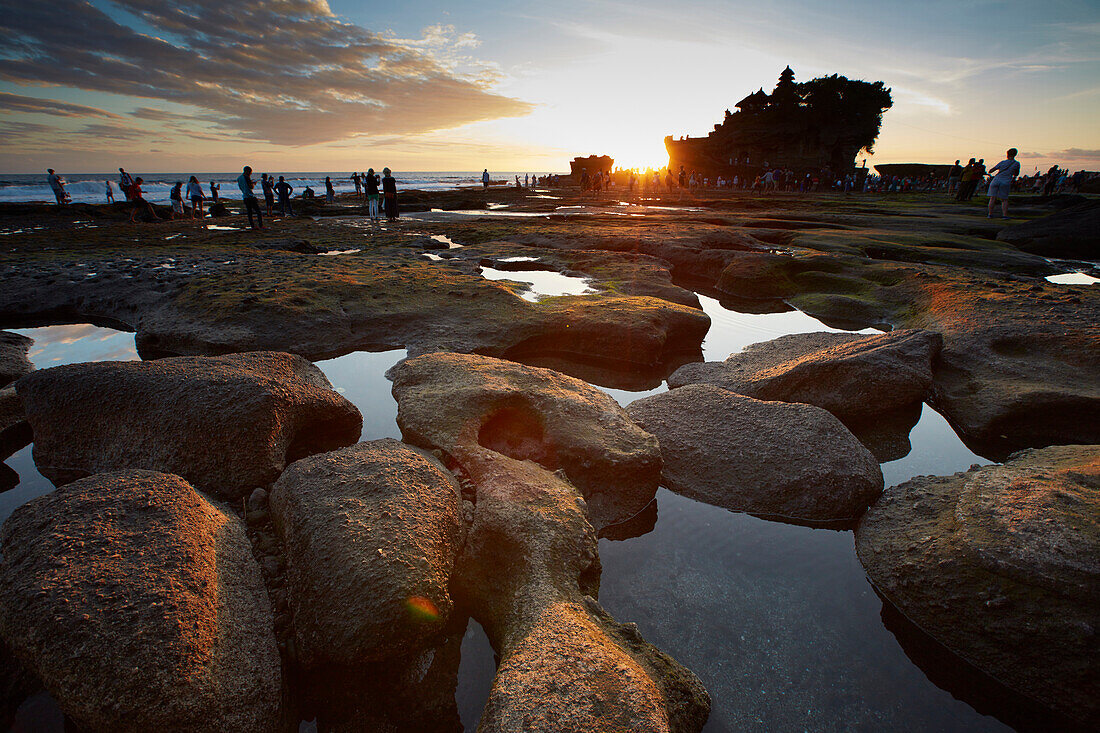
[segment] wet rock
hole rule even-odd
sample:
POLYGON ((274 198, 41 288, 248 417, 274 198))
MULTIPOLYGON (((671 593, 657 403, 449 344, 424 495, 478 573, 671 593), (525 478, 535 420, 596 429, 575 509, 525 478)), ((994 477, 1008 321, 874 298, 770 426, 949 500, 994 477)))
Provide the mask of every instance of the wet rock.
POLYGON ((615 623, 588 594, 594 594, 598 576, 597 535, 587 520, 583 498, 566 480, 530 461, 520 461, 477 446, 459 446, 454 454, 476 487, 475 513, 466 546, 457 567, 455 586, 464 603, 483 626, 499 658, 498 670, 478 729, 483 732, 529 730, 700 731, 709 714, 709 696, 692 673, 642 639, 634 626, 615 623))
POLYGON ((416 655, 444 626, 454 605, 447 589, 454 561, 462 545, 464 529, 458 483, 435 459, 390 438, 305 458, 289 466, 272 489, 270 505, 276 528, 283 541, 288 565, 288 584, 300 662, 308 668, 326 665, 348 666, 416 655))
POLYGON ((0 634, 24 664, 40 678, 68 716, 88 730, 137 731, 159 730, 277 730, 282 722, 282 676, 268 599, 242 525, 235 516, 205 499, 180 477, 146 471, 105 473, 75 482, 17 508, 0 531, 0 634))
POLYGON ((943 343, 940 335, 926 330, 907 329, 876 335, 821 332, 789 335, 749 346, 721 362, 694 363, 681 366, 669 379, 670 388, 697 383, 712 384, 736 393, 764 400, 808 403, 827 410, 845 422, 856 423, 919 403, 929 396, 933 382, 932 365, 943 343))
POLYGON ((262 488, 256 488, 249 494, 247 502, 247 509, 250 511, 259 511, 267 508, 268 500, 268 494, 266 490, 262 488))
POLYGON ((882 490, 883 478, 876 459, 833 415, 812 405, 759 401, 710 385, 692 385, 638 400, 628 405, 627 412, 641 427, 657 436, 661 446, 664 485, 677 492, 728 509, 802 521, 828 522, 857 519, 882 490))
POLYGON ((16 333, 5 331, 0 331, 0 387, 6 386, 23 375, 33 371, 34 367, 28 356, 29 349, 33 343, 33 339, 16 333))
POLYGON ((865 570, 880 592, 915 624, 957 654, 1005 684, 1091 729, 1100 725, 1100 670, 1095 666, 1100 643, 1100 446, 1060 446, 1017 453, 1007 462, 949 476, 921 476, 889 489, 861 520, 856 531, 856 550, 865 570))
POLYGON ((33 437, 29 424, 27 423, 22 403, 13 385, 0 389, 0 459, 4 459, 31 442, 33 437))
POLYGON ((57 485, 94 473, 129 468, 176 472, 200 489, 238 499, 256 486, 273 482, 287 463, 314 453, 353 443, 360 435, 361 417, 356 407, 335 392, 319 369, 300 357, 276 352, 258 352, 217 357, 178 357, 149 362, 102 362, 68 365, 38 371, 24 377, 15 385, 35 435, 34 458, 39 471, 57 485))
POLYGON ((554 371, 481 356, 443 353, 435 353, 408 360, 392 370, 393 392, 399 405, 397 422, 406 441, 423 447, 440 449, 453 456, 458 446, 481 446, 519 460, 532 460, 550 470, 561 469, 585 496, 592 523, 598 528, 633 517, 654 499, 660 471, 660 454, 655 438, 637 427, 610 396, 587 383, 554 371))
POLYGON ((997 239, 1015 246, 1024 251, 1047 257, 1094 260, 1100 252, 1100 201, 1093 200, 1084 202, 1037 219, 1005 227, 998 232, 997 239))

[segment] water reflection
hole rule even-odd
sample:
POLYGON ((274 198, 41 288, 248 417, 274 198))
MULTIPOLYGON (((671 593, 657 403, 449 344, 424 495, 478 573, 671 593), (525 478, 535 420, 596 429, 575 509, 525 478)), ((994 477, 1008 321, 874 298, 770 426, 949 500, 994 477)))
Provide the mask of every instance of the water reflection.
POLYGON ((652 532, 624 542, 599 541, 603 568, 600 601, 619 621, 637 622, 643 636, 696 673, 712 695, 712 712, 705 731, 780 730, 892 730, 989 731, 1006 730, 998 721, 982 716, 933 684, 911 663, 879 618, 881 605, 856 559, 851 533, 780 524, 708 506, 660 489, 658 495, 660 518, 652 532))
POLYGON ((397 404, 391 393, 391 383, 385 377, 385 372, 408 355, 404 348, 380 352, 354 352, 337 358, 315 362, 328 378, 334 389, 358 407, 363 417, 361 440, 373 440, 388 437, 400 439, 400 432, 396 424, 397 404))
POLYGON ((1100 278, 1094 277, 1082 272, 1076 272, 1074 273, 1067 273, 1047 276, 1045 279, 1052 283, 1074 285, 1090 285, 1100 282, 1100 278))
POLYGON ((522 298, 534 303, 541 297, 548 296, 579 295, 594 292, 585 278, 565 275, 555 271, 543 270, 505 271, 489 267, 481 267, 480 270, 483 277, 490 280, 506 280, 528 284, 528 289, 520 294, 522 298))

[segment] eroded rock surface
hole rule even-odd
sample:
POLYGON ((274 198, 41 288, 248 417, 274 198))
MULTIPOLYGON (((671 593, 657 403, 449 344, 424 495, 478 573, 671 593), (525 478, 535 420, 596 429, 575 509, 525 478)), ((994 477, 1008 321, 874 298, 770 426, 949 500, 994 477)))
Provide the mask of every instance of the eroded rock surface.
POLYGON ((587 383, 554 371, 481 356, 444 353, 435 353, 408 360, 393 370, 393 392, 399 403, 398 424, 406 441, 427 448, 438 448, 454 456, 457 447, 481 446, 518 460, 531 460, 551 470, 561 469, 585 496, 591 521, 597 528, 630 518, 649 504, 655 494, 660 471, 660 454, 656 439, 636 426, 610 396, 587 383))
POLYGON ((34 457, 39 471, 57 485, 98 472, 134 468, 171 472, 180 475, 200 489, 234 499, 275 480, 289 461, 356 442, 360 434, 362 417, 356 407, 334 391, 320 370, 301 357, 277 352, 256 352, 218 357, 177 357, 148 362, 101 362, 67 365, 34 372, 18 381, 16 388, 35 436, 34 457))
POLYGON ((501 661, 478 730, 482 732, 541 730, 659 731, 699 731, 709 714, 709 697, 694 675, 641 638, 634 626, 616 624, 588 594, 595 594, 598 566, 596 533, 586 518, 585 502, 578 491, 559 476, 530 461, 520 461, 477 446, 459 446, 454 456, 476 488, 476 507, 468 541, 458 565, 456 578, 464 603, 485 629, 501 661))
POLYGON ((294 621, 299 660, 307 668, 329 665, 355 666, 362 663, 414 656, 447 622, 453 605, 448 589, 453 563, 461 547, 465 529, 458 483, 436 460, 391 438, 356 445, 303 459, 289 466, 273 487, 269 502, 276 527, 283 540, 287 559, 289 599, 294 621))
POLYGON ((659 439, 663 462, 663 483, 672 490, 724 508, 804 521, 855 520, 883 489, 883 478, 875 457, 830 413, 810 405, 763 401, 739 395, 711 385, 692 385, 638 400, 627 406, 629 416, 659 439))
POLYGON ((132 731, 167 730, 221 731, 232 730, 273 731, 282 726, 282 676, 269 601, 242 525, 235 516, 208 501, 180 477, 146 471, 105 473, 75 482, 17 508, 0 531, 0 633, 23 663, 41 679, 64 711, 88 730, 132 731))
POLYGON ((1040 218, 1006 227, 998 232, 997 239, 1015 246, 1024 251, 1048 257, 1095 260, 1100 254, 1100 202, 1093 199, 1040 218))
POLYGON ((4 459, 31 442, 32 438, 32 433, 29 425, 26 421, 25 413, 20 399, 13 386, 8 386, 0 390, 0 459, 4 459))
POLYGON ((679 368, 669 379, 670 388, 699 383, 710 384, 761 400, 808 403, 823 408, 846 422, 859 422, 921 402, 929 395, 932 387, 932 364, 943 342, 940 336, 929 331, 906 329, 878 335, 821 332, 789 335, 748 346, 741 352, 730 355, 724 362, 691 363, 679 368))
POLYGON ((32 371, 34 367, 28 356, 29 349, 33 343, 33 339, 16 333, 5 331, 0 331, 0 387, 4 387, 23 375, 32 371))
POLYGON ((1056 446, 1020 452, 1007 462, 949 476, 921 476, 889 489, 861 520, 856 531, 856 549, 864 568, 879 590, 911 620, 950 649, 1010 687, 1091 728, 1100 725, 1100 671, 1094 663, 1100 653, 1100 463, 1100 446, 1056 446))

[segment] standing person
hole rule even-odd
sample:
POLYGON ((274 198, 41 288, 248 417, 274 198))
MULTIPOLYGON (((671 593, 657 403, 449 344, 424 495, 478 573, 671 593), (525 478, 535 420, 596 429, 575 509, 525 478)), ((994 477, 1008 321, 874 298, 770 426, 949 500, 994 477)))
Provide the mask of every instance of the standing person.
POLYGON ((525 189, 530 188, 530 179, 528 174, 526 174, 525 173, 523 189, 524 187, 525 189))
MULTIPOLYGON (((358 172, 354 172, 351 177, 351 179, 354 185, 356 199, 360 197, 362 190, 360 175, 358 172)), ((282 180, 282 177, 279 178, 282 180)))
POLYGON ((121 167, 118 169, 120 174, 119 179, 119 186, 124 195, 126 201, 131 200, 130 189, 134 183, 134 181, 130 175, 121 167))
POLYGON ((330 204, 334 203, 335 193, 333 185, 329 176, 326 176, 325 180, 326 194, 326 203, 330 204))
POLYGON ((141 189, 141 185, 144 181, 140 176, 132 181, 130 188, 130 199, 134 202, 134 207, 131 213, 130 223, 134 223, 137 212, 144 207, 155 220, 162 219, 156 213, 151 204, 143 198, 143 193, 141 189))
POLYGON ((114 204, 114 193, 112 185, 110 180, 105 180, 105 187, 106 203, 110 204, 114 204))
POLYGON ((273 215, 274 205, 274 177, 267 174, 261 174, 261 185, 266 207, 266 211, 269 217, 273 215))
POLYGON ((51 167, 48 171, 48 183, 55 196, 57 205, 61 205, 66 203, 67 195, 64 188, 64 181, 51 167))
POLYGON ((382 186, 385 213, 389 221, 393 221, 397 219, 399 214, 396 193, 396 183, 395 179, 391 174, 391 170, 387 167, 383 169, 382 186))
POLYGON ((251 178, 252 170, 250 166, 245 166, 242 173, 237 179, 237 183, 242 195, 243 202, 248 216, 250 228, 257 229, 255 228, 263 229, 262 213, 255 195, 253 191, 255 184, 251 178), (258 224, 253 222, 253 213, 255 213, 258 224))
POLYGON ((978 160, 974 167, 972 179, 965 198, 966 201, 970 201, 974 195, 979 184, 983 182, 984 178, 987 174, 983 158, 978 160))
POLYGON ((171 219, 176 219, 178 215, 181 219, 184 214, 184 210, 182 196, 182 181, 177 181, 172 188, 170 192, 171 214, 171 219))
POLYGON ((976 161, 974 158, 970 158, 967 164, 963 169, 960 176, 960 183, 956 195, 956 200, 961 201, 966 200, 966 193, 973 179, 976 161))
POLYGON ((482 174, 481 179, 483 186, 483 190, 487 190, 489 188, 490 178, 489 173, 488 175, 487 169, 484 169, 482 174))
POLYGON ((286 216, 294 216, 291 205, 291 195, 294 189, 290 184, 286 182, 284 176, 280 175, 278 182, 274 187, 275 192, 278 193, 280 213, 286 216))
POLYGON ((959 184, 963 170, 959 160, 957 159, 949 171, 947 177, 947 193, 949 196, 955 193, 959 184))
POLYGON ((366 179, 365 188, 368 201, 368 207, 369 217, 372 222, 377 222, 379 219, 379 200, 380 196, 379 189, 379 178, 371 167, 366 174, 366 179))
POLYGON ((987 218, 991 218, 996 201, 1000 199, 1002 203, 1002 218, 1008 219, 1008 200, 1013 180, 1020 174, 1020 163, 1015 159, 1018 151, 1015 147, 1006 151, 1006 159, 998 163, 989 170, 990 175, 996 173, 990 182, 988 192, 989 199, 987 210, 987 218))
POLYGON ((219 198, 220 186, 213 181, 210 182, 211 198, 214 204, 219 204, 219 198))
POLYGON ((204 219, 203 202, 205 197, 203 193, 202 187, 196 176, 192 175, 189 180, 186 193, 192 204, 192 219, 197 214, 199 219, 204 219))

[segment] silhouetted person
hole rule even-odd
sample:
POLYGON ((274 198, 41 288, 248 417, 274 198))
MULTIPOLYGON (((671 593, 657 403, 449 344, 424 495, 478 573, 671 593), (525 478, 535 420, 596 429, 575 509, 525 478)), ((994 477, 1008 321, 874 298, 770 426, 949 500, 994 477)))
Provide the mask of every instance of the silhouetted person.
POLYGON ((171 217, 174 221, 177 217, 182 218, 184 214, 182 186, 182 181, 177 181, 172 188, 170 192, 171 217))
POLYGON ((214 204, 219 203, 220 186, 213 181, 210 182, 211 198, 214 204))
POLYGON ((54 194, 56 199, 56 203, 60 206, 66 202, 68 198, 64 188, 64 181, 51 167, 48 171, 48 183, 54 194))
POLYGON ((335 193, 333 185, 330 177, 326 176, 325 180, 326 194, 326 202, 330 204, 334 203, 335 193))
POLYGON ((250 166, 245 166, 242 173, 237 179, 237 183, 242 195, 243 202, 248 216, 250 228, 263 228, 262 214, 256 197, 253 191, 255 184, 251 178, 252 170, 250 166), (253 212, 257 218, 255 223, 253 219, 253 212))
POLYGON ((391 170, 387 167, 383 169, 383 175, 381 183, 384 202, 384 208, 386 216, 389 221, 395 221, 398 217, 398 210, 396 184, 395 178, 391 174, 391 170))
POLYGON ((365 189, 368 202, 368 209, 369 217, 372 222, 376 222, 380 219, 379 204, 380 195, 379 188, 379 178, 372 167, 367 172, 365 180, 365 189))
POLYGON ((1006 151, 1006 159, 990 169, 989 174, 997 173, 990 181, 988 192, 989 197, 987 211, 987 217, 992 219, 992 214, 995 204, 998 199, 1002 202, 1002 217, 1008 219, 1008 203, 1012 182, 1020 174, 1020 164, 1015 158, 1018 152, 1016 148, 1012 148, 1006 151))
POLYGON ((114 204, 114 193, 112 185, 110 181, 106 179, 105 184, 105 189, 106 203, 110 204, 114 204))
POLYGON ((119 169, 120 176, 119 177, 119 186, 124 195, 126 201, 132 200, 131 199, 130 189, 134 183, 133 179, 121 166, 119 169))
POLYGON ((203 192, 202 187, 196 176, 192 175, 188 181, 186 193, 192 204, 192 210, 191 215, 193 219, 197 215, 199 219, 204 218, 203 203, 205 196, 203 192))
POLYGON ((490 177, 486 169, 484 169, 481 178, 483 185, 483 190, 487 190, 489 186, 490 182, 490 177))
POLYGON ((274 182, 273 177, 266 174, 261 174, 261 185, 266 207, 266 211, 269 216, 273 215, 274 205, 274 182))
POLYGON ((134 202, 134 207, 131 213, 130 222, 134 223, 137 212, 143 208, 147 210, 150 215, 153 219, 158 220, 162 219, 156 213, 151 204, 143 198, 143 192, 141 188, 143 181, 142 177, 138 177, 132 181, 130 188, 130 199, 134 202))
POLYGON ((293 191, 293 187, 285 181, 284 176, 280 175, 277 183, 274 187, 274 191, 278 194, 280 213, 285 216, 294 216, 291 205, 291 195, 293 191))

